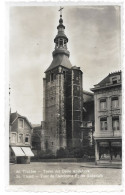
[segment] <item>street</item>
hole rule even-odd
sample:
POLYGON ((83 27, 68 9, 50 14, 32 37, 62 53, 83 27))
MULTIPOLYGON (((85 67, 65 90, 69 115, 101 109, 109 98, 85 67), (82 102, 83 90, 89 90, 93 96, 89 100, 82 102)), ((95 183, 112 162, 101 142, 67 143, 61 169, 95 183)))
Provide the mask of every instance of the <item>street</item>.
POLYGON ((63 162, 55 163, 36 162, 32 162, 29 164, 10 164, 10 185, 121 185, 122 173, 122 169, 108 168, 101 168, 83 167, 84 163, 71 163, 63 162))

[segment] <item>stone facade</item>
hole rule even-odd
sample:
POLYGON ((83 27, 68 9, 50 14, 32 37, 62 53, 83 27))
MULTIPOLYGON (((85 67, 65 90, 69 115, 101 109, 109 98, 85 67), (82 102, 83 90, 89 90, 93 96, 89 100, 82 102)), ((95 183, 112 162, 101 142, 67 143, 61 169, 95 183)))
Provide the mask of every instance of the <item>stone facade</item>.
POLYGON ((110 161, 117 160, 117 159, 121 160, 121 155, 122 129, 121 117, 122 115, 122 98, 121 77, 121 72, 116 72, 110 74, 92 89, 94 93, 95 113, 95 132, 94 136, 95 142, 95 149, 96 163, 98 163, 102 160, 108 159, 106 160, 110 161))
MULTIPOLYGON (((46 96, 45 105, 45 110, 44 110, 46 125, 46 131, 48 138, 49 136, 48 143, 50 149, 50 146, 52 150, 55 151, 61 147, 66 148, 64 147, 78 145, 81 134, 80 129, 82 118, 82 73, 79 68, 74 67, 70 69, 67 69, 63 67, 60 66, 56 68, 58 69, 53 70, 53 73, 55 77, 52 82, 49 78, 52 75, 49 73, 46 74, 46 82, 44 87, 46 88, 45 92, 46 96)), ((45 83, 45 78, 44 81, 45 83)))
POLYGON ((82 119, 82 107, 83 103, 82 92, 82 72, 79 67, 72 66, 69 60, 70 53, 67 49, 67 45, 68 39, 64 32, 65 26, 63 25, 62 14, 60 17, 59 24, 57 28, 58 29, 58 33, 54 40, 55 44, 55 49, 53 52, 53 60, 51 64, 44 74, 46 75, 43 81, 43 91, 44 95, 43 100, 43 112, 45 123, 45 129, 47 148, 51 149, 55 155, 58 148, 74 147, 79 145, 81 136, 81 131, 80 127, 82 119))

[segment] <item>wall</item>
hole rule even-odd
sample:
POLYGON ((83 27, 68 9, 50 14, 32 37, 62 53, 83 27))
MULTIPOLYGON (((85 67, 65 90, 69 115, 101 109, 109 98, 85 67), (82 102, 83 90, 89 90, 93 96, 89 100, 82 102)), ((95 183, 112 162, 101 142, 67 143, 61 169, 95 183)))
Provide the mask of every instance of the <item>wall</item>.
POLYGON ((45 110, 44 108, 45 113, 46 129, 46 134, 48 142, 48 147, 54 152, 61 147, 73 146, 74 147, 79 145, 81 136, 81 129, 80 127, 82 119, 82 107, 83 103, 82 90, 82 73, 80 69, 78 68, 67 69, 61 66, 58 66, 60 67, 54 69, 50 72, 46 73, 46 79, 44 79, 45 96, 44 98, 45 110), (53 81, 51 81, 51 73, 53 73, 53 81))
POLYGON ((73 68, 67 72, 67 76, 66 93, 66 111, 67 137, 67 143, 68 147, 78 147, 80 143, 81 134, 81 130, 80 126, 82 121, 82 107, 83 103, 82 90, 82 73, 80 69, 77 68, 73 68))
POLYGON ((94 98, 95 106, 95 132, 94 136, 97 137, 104 137, 121 136, 121 129, 117 131, 115 136, 113 133, 112 126, 112 116, 119 116, 120 126, 121 128, 121 118, 122 110, 121 103, 122 99, 121 92, 121 88, 120 86, 118 87, 114 87, 98 91, 99 92, 95 92, 94 98), (107 117, 108 130, 100 130, 100 117, 104 117, 103 116, 107 117), (116 109, 112 109, 111 106, 111 98, 115 96, 118 96, 119 98, 119 107, 116 109), (103 98, 104 96, 107 100, 107 109, 105 111, 101 111, 100 108, 100 99, 103 98))
POLYGON ((11 128, 11 136, 15 131, 16 135, 16 143, 12 143, 11 139, 10 138, 10 143, 11 145, 22 146, 31 146, 31 136, 32 130, 28 123, 27 123, 26 119, 19 117, 22 119, 23 119, 24 123, 23 121, 23 128, 19 128, 18 123, 19 118, 18 117, 12 125, 11 128), (23 134, 23 142, 19 143, 19 140, 18 142, 19 138, 18 139, 19 135, 19 134, 23 134), (27 143, 25 142, 25 138, 28 134, 29 136, 29 142, 27 143))
POLYGON ((66 129, 65 110, 65 93, 64 84, 65 80, 64 76, 64 71, 66 71, 67 70, 61 67, 58 67, 50 72, 46 73, 46 78, 45 91, 46 95, 45 110, 46 131, 46 136, 48 136, 48 142, 49 146, 48 147, 54 152, 61 147, 66 147, 66 129), (53 79, 51 82, 51 73, 53 73, 53 79))

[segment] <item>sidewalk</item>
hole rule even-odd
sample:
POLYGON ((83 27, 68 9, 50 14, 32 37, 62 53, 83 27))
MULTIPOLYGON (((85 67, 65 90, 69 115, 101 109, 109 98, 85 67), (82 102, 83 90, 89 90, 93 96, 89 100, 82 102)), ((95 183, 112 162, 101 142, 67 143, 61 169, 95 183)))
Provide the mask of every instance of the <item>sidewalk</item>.
POLYGON ((118 169, 122 169, 122 164, 118 163, 119 164, 107 163, 102 163, 95 165, 95 162, 85 162, 81 163, 80 167, 93 168, 109 168, 118 169))

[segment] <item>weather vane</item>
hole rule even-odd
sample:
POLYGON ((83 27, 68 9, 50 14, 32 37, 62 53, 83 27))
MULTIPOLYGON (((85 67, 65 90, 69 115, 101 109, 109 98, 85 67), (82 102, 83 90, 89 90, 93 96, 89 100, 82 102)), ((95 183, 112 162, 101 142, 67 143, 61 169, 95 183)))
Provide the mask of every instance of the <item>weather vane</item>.
POLYGON ((62 10, 65 8, 60 6, 60 9, 57 11, 60 11, 60 15, 62 15, 62 10))

